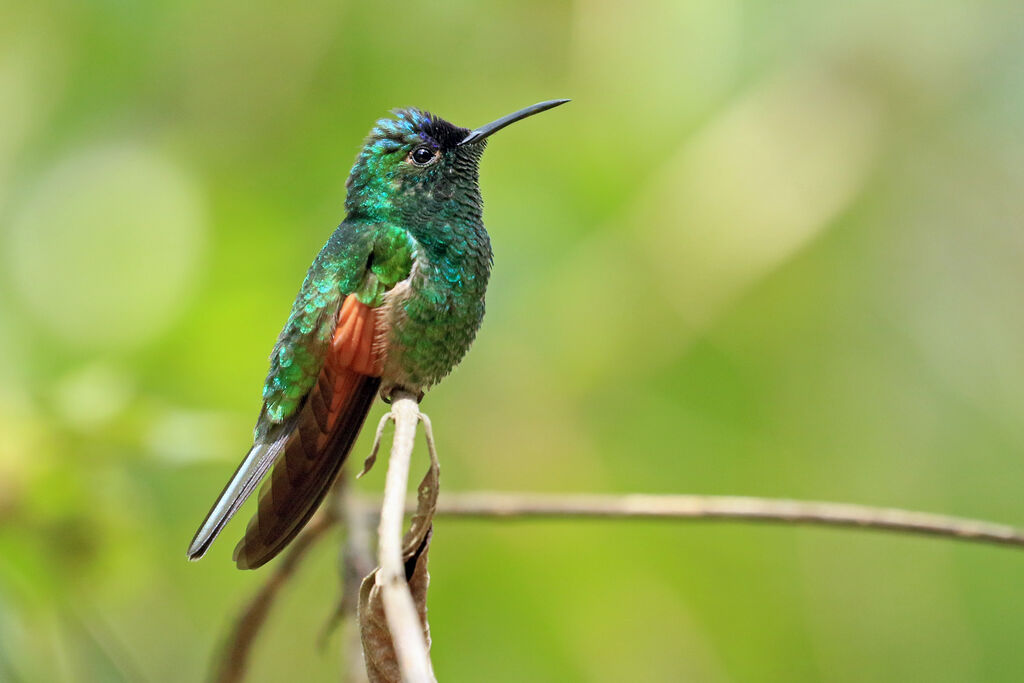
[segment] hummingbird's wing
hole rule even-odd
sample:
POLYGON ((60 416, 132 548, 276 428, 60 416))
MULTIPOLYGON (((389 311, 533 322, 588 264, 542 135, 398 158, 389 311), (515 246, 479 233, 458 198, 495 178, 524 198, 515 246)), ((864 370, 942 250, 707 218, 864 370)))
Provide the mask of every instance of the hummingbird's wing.
POLYGON ((254 444, 203 523, 189 548, 189 559, 199 559, 271 467, 275 469, 261 492, 258 512, 249 523, 245 536, 234 551, 239 568, 256 568, 272 558, 300 531, 322 501, 359 432, 379 387, 382 350, 375 343, 379 323, 376 308, 383 300, 383 293, 411 270, 412 251, 396 259, 395 246, 409 241, 403 230, 400 242, 393 239, 394 228, 342 224, 313 263, 271 356, 271 365, 264 389, 264 403, 256 429, 254 444))
POLYGON ((264 483, 260 493, 258 509, 248 524, 245 535, 235 548, 234 558, 238 567, 244 569, 259 567, 277 555, 303 527, 322 502, 356 439, 378 391, 383 358, 374 343, 379 327, 377 310, 359 301, 356 294, 349 294, 344 300, 331 343, 317 380, 301 405, 272 474, 264 483))

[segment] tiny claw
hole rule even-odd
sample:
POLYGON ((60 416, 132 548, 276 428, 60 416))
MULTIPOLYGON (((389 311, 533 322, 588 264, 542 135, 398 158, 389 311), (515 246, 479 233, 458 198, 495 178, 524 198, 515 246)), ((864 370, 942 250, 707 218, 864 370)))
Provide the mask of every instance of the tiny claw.
POLYGON ((377 427, 371 451, 367 458, 365 459, 362 471, 356 475, 356 479, 360 479, 371 470, 376 461, 385 427, 389 421, 394 421, 394 416, 391 412, 387 412, 380 420, 377 427))

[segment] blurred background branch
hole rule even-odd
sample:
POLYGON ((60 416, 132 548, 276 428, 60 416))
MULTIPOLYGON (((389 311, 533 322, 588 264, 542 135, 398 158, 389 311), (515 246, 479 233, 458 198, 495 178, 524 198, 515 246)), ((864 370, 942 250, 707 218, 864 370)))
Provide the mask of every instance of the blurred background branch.
POLYGON ((841 503, 729 496, 670 495, 629 494, 625 495, 552 494, 476 492, 444 495, 439 500, 436 514, 442 516, 508 519, 550 518, 653 519, 689 519, 751 521, 848 527, 938 536, 948 539, 1024 547, 1024 530, 992 522, 904 510, 841 503))
MULTIPOLYGON (((488 492, 467 492, 441 495, 434 511, 435 516, 500 520, 555 519, 608 519, 721 520, 818 525, 926 535, 947 539, 1024 548, 1024 529, 985 521, 898 509, 830 502, 722 496, 630 494, 626 495, 553 494, 488 492)), ((218 667, 217 683, 234 683, 243 680, 246 658, 277 593, 312 544, 339 518, 334 513, 317 516, 252 600, 243 608, 218 667)), ((397 447, 399 458, 388 506, 353 496, 340 496, 338 509, 344 510, 348 536, 343 552, 344 585, 340 612, 351 615, 355 609, 353 592, 370 570, 366 530, 378 511, 397 506, 400 479, 408 480, 408 456, 411 452, 416 415, 399 414, 413 421, 413 432, 403 429, 391 452, 397 447)), ((345 635, 343 652, 346 680, 358 682, 366 679, 359 639, 345 635)), ((414 608, 398 622, 407 639, 420 640, 420 623, 414 608)), ((415 648, 410 657, 421 656, 428 659, 408 681, 432 680, 416 676, 432 675, 426 648, 418 652, 415 648)), ((388 532, 401 534, 401 516, 389 518, 388 532)), ((405 504, 405 513, 416 514, 418 507, 416 503, 405 504)), ((395 583, 406 584, 404 566, 395 583)))
POLYGON ((237 683, 244 680, 250 653, 257 637, 279 592, 292 576, 311 548, 322 535, 338 521, 330 506, 324 506, 290 547, 280 561, 274 564, 265 583, 243 608, 215 663, 215 671, 211 679, 217 683, 237 683))

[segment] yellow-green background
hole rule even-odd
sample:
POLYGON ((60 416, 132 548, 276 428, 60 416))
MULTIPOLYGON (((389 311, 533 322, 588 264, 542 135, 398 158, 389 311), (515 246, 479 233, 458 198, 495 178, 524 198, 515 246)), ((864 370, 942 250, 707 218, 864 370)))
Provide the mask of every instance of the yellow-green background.
MULTIPOLYGON (((371 122, 395 106, 416 105, 472 126, 544 98, 573 97, 573 103, 496 135, 482 163, 482 186, 496 257, 485 325, 465 363, 424 402, 436 426, 447 489, 750 494, 881 504, 1024 523, 1024 14, 1019 1, 931 0, 886 2, 693 0, 380 3, 96 0, 0 5, 0 681, 198 681, 233 614, 267 574, 236 572, 229 557, 240 521, 199 565, 184 561, 190 535, 249 443, 268 352, 309 262, 341 217, 346 172, 371 122)), ((472 522, 440 521, 432 547, 430 608, 436 669, 446 681, 1020 681, 1024 675, 1024 553, 872 533, 706 523, 472 522)), ((335 537, 317 549, 284 593, 255 655, 252 681, 335 680, 340 669, 337 634, 322 654, 313 643, 338 594, 335 537)), ((359 485, 368 494, 382 489, 380 469, 359 485)))

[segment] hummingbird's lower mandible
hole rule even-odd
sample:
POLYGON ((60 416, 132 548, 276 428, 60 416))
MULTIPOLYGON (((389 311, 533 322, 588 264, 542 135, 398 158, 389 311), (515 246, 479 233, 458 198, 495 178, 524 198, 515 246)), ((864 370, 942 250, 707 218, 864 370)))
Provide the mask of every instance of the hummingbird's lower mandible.
POLYGON ((396 388, 419 395, 446 376, 467 352, 481 323, 492 260, 491 242, 483 224, 477 166, 489 136, 510 124, 569 101, 564 99, 540 102, 471 131, 415 108, 396 110, 393 117, 379 120, 364 143, 347 180, 346 217, 313 261, 271 355, 253 445, 201 525, 188 550, 188 558, 198 560, 268 472, 274 470, 261 489, 257 510, 233 556, 239 569, 257 568, 273 558, 296 536, 320 505, 353 445, 378 392, 386 400, 396 388))

